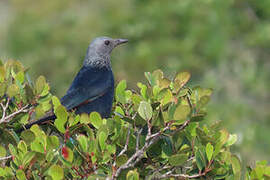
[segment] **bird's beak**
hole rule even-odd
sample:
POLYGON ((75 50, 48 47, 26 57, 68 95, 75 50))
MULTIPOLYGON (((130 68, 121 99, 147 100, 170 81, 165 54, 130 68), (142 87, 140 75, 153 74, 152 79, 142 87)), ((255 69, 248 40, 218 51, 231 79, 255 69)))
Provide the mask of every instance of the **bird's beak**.
POLYGON ((115 47, 121 44, 129 42, 128 41, 128 39, 115 39, 114 41, 115 47))

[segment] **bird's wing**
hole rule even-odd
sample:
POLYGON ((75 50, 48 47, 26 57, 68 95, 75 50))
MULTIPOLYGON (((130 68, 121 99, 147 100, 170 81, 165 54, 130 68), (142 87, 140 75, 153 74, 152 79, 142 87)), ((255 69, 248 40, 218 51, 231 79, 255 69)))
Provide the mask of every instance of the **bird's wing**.
POLYGON ((94 100, 106 93, 110 88, 114 88, 113 85, 113 76, 111 70, 103 69, 95 69, 91 68, 83 67, 79 72, 73 81, 72 84, 64 97, 61 98, 61 103, 68 109, 66 110, 70 110, 79 106, 94 100))

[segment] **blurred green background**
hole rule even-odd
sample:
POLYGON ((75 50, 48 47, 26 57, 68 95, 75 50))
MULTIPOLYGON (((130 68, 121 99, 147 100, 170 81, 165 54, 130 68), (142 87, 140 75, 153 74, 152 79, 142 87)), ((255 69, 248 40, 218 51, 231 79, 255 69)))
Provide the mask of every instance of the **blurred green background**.
POLYGON ((21 60, 26 66, 30 68, 29 72, 34 77, 44 74, 50 83, 52 92, 60 97, 64 94, 81 65, 89 42, 96 36, 105 36, 127 38, 131 41, 126 45, 116 49, 112 55, 112 63, 116 80, 125 79, 129 82, 129 88, 135 88, 137 81, 143 81, 143 72, 161 68, 170 78, 177 72, 185 70, 192 72, 192 83, 213 88, 214 92, 213 98, 209 106, 209 113, 207 117, 207 124, 221 119, 223 124, 230 132, 238 134, 238 141, 233 151, 239 152, 244 163, 252 164, 257 160, 270 160, 270 33, 270 0, 264 0, 176 0, 172 1, 158 0, 120 0, 116 1, 106 0, 101 1, 71 0, 49 0, 45 1, 27 0, 12 0, 8 1, 0 1, 0 58, 5 60, 9 58, 21 60))

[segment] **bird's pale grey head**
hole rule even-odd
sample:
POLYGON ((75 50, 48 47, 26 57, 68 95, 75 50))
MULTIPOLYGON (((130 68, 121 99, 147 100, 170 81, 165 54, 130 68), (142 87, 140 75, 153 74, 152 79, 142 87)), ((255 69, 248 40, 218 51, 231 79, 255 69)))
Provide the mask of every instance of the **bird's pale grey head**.
POLYGON ((86 56, 84 61, 84 65, 90 65, 95 66, 95 65, 100 66, 107 65, 105 66, 110 66, 110 55, 113 49, 119 45, 125 43, 129 41, 126 39, 114 39, 107 37, 97 37, 92 41, 88 47, 86 56))

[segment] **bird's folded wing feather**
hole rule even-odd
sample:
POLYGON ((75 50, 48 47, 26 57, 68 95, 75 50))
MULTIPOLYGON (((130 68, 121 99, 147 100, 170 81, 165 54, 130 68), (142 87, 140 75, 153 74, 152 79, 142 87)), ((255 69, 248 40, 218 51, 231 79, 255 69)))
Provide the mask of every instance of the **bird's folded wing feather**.
POLYGON ((73 81, 72 85, 70 87, 65 96, 61 98, 61 103, 68 109, 66 110, 70 110, 79 106, 82 104, 92 101, 96 99, 106 93, 111 88, 112 82, 111 84, 112 79, 111 76, 112 76, 111 71, 105 70, 104 71, 83 67, 79 72, 73 81))

